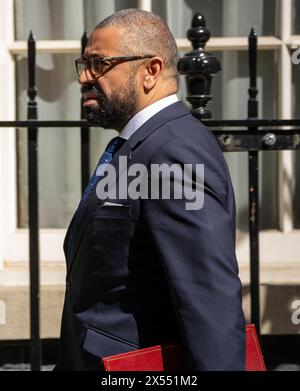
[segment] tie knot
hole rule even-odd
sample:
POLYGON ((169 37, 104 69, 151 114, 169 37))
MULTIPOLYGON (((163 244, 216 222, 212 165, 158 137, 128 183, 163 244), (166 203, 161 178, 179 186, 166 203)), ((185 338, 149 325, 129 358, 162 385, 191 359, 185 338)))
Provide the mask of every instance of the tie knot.
POLYGON ((108 144, 105 150, 107 152, 111 153, 112 155, 117 152, 117 150, 121 148, 121 147, 125 142, 127 140, 118 136, 116 137, 114 137, 108 144))

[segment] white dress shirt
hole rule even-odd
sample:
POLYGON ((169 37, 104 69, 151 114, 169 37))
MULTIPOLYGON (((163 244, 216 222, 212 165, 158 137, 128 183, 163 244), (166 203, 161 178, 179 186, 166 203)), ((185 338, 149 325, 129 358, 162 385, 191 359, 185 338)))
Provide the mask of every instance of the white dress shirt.
POLYGON ((127 123, 121 131, 119 136, 125 139, 129 139, 132 134, 139 128, 149 119, 157 113, 168 106, 178 101, 178 98, 176 94, 171 95, 163 98, 157 101, 143 109, 133 116, 127 123))

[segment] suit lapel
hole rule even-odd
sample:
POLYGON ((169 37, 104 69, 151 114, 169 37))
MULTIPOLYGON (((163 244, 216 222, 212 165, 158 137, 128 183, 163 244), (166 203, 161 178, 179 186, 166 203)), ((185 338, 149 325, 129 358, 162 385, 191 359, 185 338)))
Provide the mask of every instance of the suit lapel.
MULTIPOLYGON (((116 181, 110 184, 110 188, 115 184, 126 167, 119 171, 119 156, 125 156, 129 165, 132 158, 133 152, 144 140, 160 127, 172 119, 173 119, 190 114, 187 108, 180 102, 176 102, 162 110, 148 120, 128 139, 114 156, 110 163, 116 170, 116 181)), ((69 273, 76 256, 87 225, 92 217, 96 207, 100 204, 105 202, 105 200, 100 200, 97 196, 95 189, 93 189, 90 193, 83 206, 76 212, 78 215, 75 220, 74 215, 66 235, 64 243, 64 248, 68 264, 69 273), (73 234, 71 254, 68 254, 67 246, 72 224, 76 224, 73 234)))
POLYGON ((75 212, 72 218, 68 228, 64 239, 63 248, 67 262, 69 260, 68 247, 68 245, 69 239, 73 224, 74 224, 74 220, 76 213, 77 212, 75 212))

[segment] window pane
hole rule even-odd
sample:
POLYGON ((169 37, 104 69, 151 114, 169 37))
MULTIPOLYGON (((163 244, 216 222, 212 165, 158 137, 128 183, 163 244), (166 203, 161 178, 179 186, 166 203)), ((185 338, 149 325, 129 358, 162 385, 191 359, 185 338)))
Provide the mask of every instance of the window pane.
POLYGON ((108 1, 90 0, 85 0, 84 14, 85 28, 90 33, 98 23, 106 17, 110 15, 119 10, 129 8, 138 8, 138 0, 112 0, 108 1))
MULTIPOLYGON (((40 203, 40 222, 42 227, 65 227, 71 218, 80 198, 80 136, 79 129, 49 129, 45 128, 39 130, 39 161, 40 169, 39 173, 40 203)), ((80 90, 72 70, 74 57, 70 55, 39 55, 37 59, 38 64, 37 75, 39 119, 79 119, 79 111, 80 90)), ((213 79, 213 100, 210 106, 214 118, 246 118, 247 114, 248 65, 246 52, 232 52, 228 53, 216 53, 222 64, 223 70, 213 79)), ((277 215, 277 188, 275 170, 277 158, 276 153, 263 152, 260 159, 261 173, 261 214, 262 228, 276 227, 277 215)), ((259 75, 258 79, 260 108, 261 116, 269 118, 275 116, 274 108, 276 104, 275 98, 277 95, 274 81, 276 78, 274 52, 259 52, 259 60, 258 65, 259 75)), ((237 207, 237 221, 239 229, 247 229, 247 153, 225 153, 231 173, 236 195, 237 207)), ((19 206, 20 226, 26 226, 27 218, 27 203, 26 199, 27 185, 27 170, 26 129, 18 131, 19 175, 19 206)), ((18 80, 18 108, 19 118, 26 118, 27 89, 26 80, 26 60, 19 57, 17 62, 18 80)), ((91 130, 91 169, 94 167, 108 140, 116 134, 112 131, 108 131, 96 128, 91 130)), ((181 88, 179 96, 184 99, 186 95, 183 77, 181 79, 181 88)))
POLYGON ((300 1, 298 0, 293 0, 292 16, 293 20, 293 34, 300 34, 300 1))
MULTIPOLYGON (((213 86, 212 90, 213 100, 209 106, 212 112, 214 119, 247 119, 248 86, 249 88, 248 56, 247 52, 233 52, 219 52, 215 53, 222 66, 222 70, 213 80, 213 86)), ((260 213, 261 229, 277 228, 277 177, 276 173, 277 161, 277 152, 269 152, 260 152, 260 213)), ((259 51, 258 56, 258 85, 259 93, 258 97, 259 103, 259 112, 260 118, 273 118, 277 116, 276 110, 277 102, 277 92, 275 80, 277 76, 276 71, 277 67, 276 62, 276 57, 274 51, 259 51)), ((248 154, 243 152, 226 153, 224 155, 229 167, 235 192, 237 208, 237 228, 246 231, 248 226, 248 154)), ((186 95, 184 81, 181 77, 181 89, 180 96, 184 99, 186 95)))
POLYGON ((80 39, 84 30, 91 32, 95 25, 107 16, 120 9, 127 8, 137 8, 137 0, 116 0, 112 1, 86 0, 15 0, 15 14, 16 36, 16 40, 27 40, 30 30, 33 31, 37 39, 42 40, 51 39, 55 40, 72 39, 80 39))
MULTIPOLYGON (((80 130, 75 128, 64 129, 54 128, 40 128, 38 136, 39 191, 40 213, 40 227, 45 228, 62 228, 67 226, 78 203, 80 195, 80 130)), ((37 55, 36 83, 38 90, 38 113, 39 119, 50 120, 75 120, 80 118, 80 89, 74 71, 74 60, 76 56, 70 55, 45 55, 37 55)), ((18 186, 19 226, 26 227, 28 222, 27 197, 28 186, 27 167, 27 129, 19 129, 17 133, 18 145, 18 186)), ((27 91, 27 59, 18 55, 17 59, 18 119, 26 119, 27 91)))
POLYGON ((30 30, 33 31, 37 39, 42 40, 51 39, 55 40, 62 39, 79 39, 84 31, 83 7, 83 0, 15 0, 15 16, 16 38, 18 40, 27 40, 30 30))
POLYGON ((187 29, 190 26, 193 15, 197 12, 202 12, 206 18, 207 26, 213 36, 248 36, 253 25, 259 35, 276 35, 276 0, 185 0, 167 0, 163 1, 159 0, 152 0, 153 7, 153 11, 161 15, 167 22, 171 30, 176 37, 185 37, 187 29))

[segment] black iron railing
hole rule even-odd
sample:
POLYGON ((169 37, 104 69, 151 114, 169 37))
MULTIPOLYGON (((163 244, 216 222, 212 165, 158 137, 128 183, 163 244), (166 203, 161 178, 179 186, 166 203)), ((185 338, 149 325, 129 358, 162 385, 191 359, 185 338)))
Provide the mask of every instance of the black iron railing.
MULTIPOLYGON (((300 150, 300 120, 258 119, 256 57, 257 59, 257 36, 252 28, 249 38, 249 71, 250 75, 248 109, 248 119, 238 120, 211 120, 209 111, 206 106, 211 99, 210 90, 213 74, 220 70, 213 55, 204 51, 205 44, 209 38, 209 33, 206 27, 203 15, 197 14, 193 19, 192 26, 188 33, 188 37, 192 42, 194 50, 179 61, 184 60, 178 68, 180 73, 186 75, 187 81, 188 100, 192 103, 193 108, 192 113, 213 131, 224 152, 230 152, 243 151, 248 153, 249 163, 249 211, 250 263, 251 276, 250 283, 251 305, 251 320, 256 326, 257 331, 260 336, 260 305, 259 282, 259 216, 258 199, 259 193, 258 180, 259 176, 258 155, 259 151, 273 150, 300 150), (291 128, 282 130, 282 126, 291 128), (209 67, 211 60, 213 65, 209 67)), ((40 311, 39 307, 40 288, 39 279, 39 255, 38 170, 37 152, 38 148, 38 129, 42 127, 72 127, 81 128, 81 186, 83 191, 89 179, 89 125, 84 119, 76 121, 37 120, 38 114, 36 98, 37 90, 35 82, 36 54, 36 41, 31 31, 28 41, 28 73, 29 77, 28 90, 28 112, 26 121, 0 121, 0 128, 7 127, 24 127, 28 129, 28 137, 29 235, 30 248, 29 252, 30 266, 30 278, 31 366, 32 370, 40 370, 41 366, 40 311)), ((87 33, 83 33, 82 41, 82 52, 87 42, 87 33)), ((81 110, 81 119, 85 115, 81 110)))

